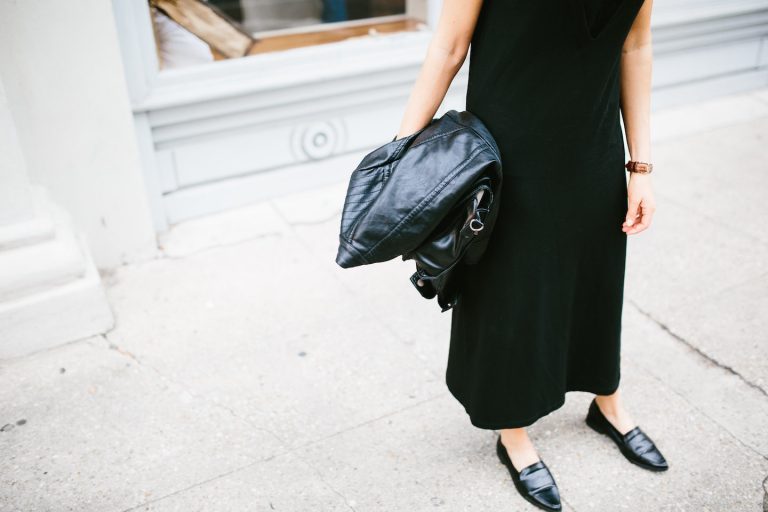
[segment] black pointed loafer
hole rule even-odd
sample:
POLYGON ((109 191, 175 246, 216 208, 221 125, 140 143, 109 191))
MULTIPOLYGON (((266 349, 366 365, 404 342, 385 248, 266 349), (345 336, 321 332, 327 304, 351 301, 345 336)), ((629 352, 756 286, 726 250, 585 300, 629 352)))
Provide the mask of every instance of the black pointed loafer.
POLYGON ((560 511, 562 507, 558 488, 552 475, 543 461, 539 461, 522 469, 519 473, 512 463, 508 453, 499 436, 497 440, 497 454, 500 460, 508 469, 517 490, 526 500, 539 508, 549 511, 560 511))
POLYGON ((609 437, 619 448, 622 454, 631 462, 639 466, 652 471, 664 471, 668 469, 668 463, 654 443, 638 426, 623 435, 610 423, 600 410, 595 400, 593 399, 586 418, 586 423, 594 430, 609 437))

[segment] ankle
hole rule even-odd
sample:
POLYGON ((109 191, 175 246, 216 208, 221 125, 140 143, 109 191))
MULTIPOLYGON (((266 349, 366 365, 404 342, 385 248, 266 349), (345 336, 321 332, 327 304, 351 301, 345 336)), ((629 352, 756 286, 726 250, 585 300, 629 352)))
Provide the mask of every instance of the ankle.
POLYGON ((622 434, 626 433, 634 427, 634 422, 631 417, 625 409, 618 396, 615 393, 614 395, 604 396, 599 395, 595 397, 596 404, 600 412, 608 421, 615 428, 622 434))
POLYGON ((509 448, 519 445, 523 443, 530 442, 528 435, 524 428, 516 428, 514 429, 504 429, 500 430, 500 434, 503 444, 509 448))
POLYGON ((505 448, 514 466, 518 471, 540 460, 540 459, 527 433, 524 428, 518 428, 516 429, 503 429, 500 431, 501 441, 505 448))
POLYGON ((614 395, 596 395, 595 400, 596 404, 601 412, 605 415, 615 415, 622 410, 622 405, 618 397, 614 395))

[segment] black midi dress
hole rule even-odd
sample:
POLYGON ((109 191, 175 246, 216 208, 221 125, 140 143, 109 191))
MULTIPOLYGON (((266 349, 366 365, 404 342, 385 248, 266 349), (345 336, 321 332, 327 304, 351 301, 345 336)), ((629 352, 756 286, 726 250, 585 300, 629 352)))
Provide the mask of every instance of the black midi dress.
POLYGON ((461 294, 452 311, 450 345, 446 375, 447 388, 466 410, 473 425, 488 429, 525 427, 563 405, 567 390, 609 395, 617 389, 620 377, 620 343, 627 235, 620 229, 628 208, 624 142, 620 121, 620 64, 622 45, 644 0, 484 0, 471 42, 466 107, 486 124, 500 148, 503 170, 499 215, 485 253, 479 263, 463 267, 459 277, 461 294))

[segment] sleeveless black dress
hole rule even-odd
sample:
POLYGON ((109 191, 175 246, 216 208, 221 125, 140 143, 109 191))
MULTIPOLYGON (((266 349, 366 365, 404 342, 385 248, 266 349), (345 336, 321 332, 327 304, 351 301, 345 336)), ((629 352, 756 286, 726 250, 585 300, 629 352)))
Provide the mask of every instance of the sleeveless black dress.
POLYGON ((567 390, 609 395, 617 389, 620 376, 620 338, 627 237, 620 228, 627 210, 627 196, 624 145, 620 119, 620 61, 622 45, 644 0, 485 0, 471 41, 466 109, 484 121, 500 147, 503 169, 499 216, 486 251, 479 264, 464 267, 460 277, 461 294, 453 309, 446 382, 451 393, 464 406, 474 426, 489 429, 525 427, 563 405, 567 390))

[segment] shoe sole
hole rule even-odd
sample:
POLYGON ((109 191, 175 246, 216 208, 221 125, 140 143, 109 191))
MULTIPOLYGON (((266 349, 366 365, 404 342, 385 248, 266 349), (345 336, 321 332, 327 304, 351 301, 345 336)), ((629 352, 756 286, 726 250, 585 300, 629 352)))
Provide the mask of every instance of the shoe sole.
POLYGON ((657 472, 663 472, 668 470, 668 467, 661 468, 654 466, 641 463, 629 457, 625 453, 612 437, 603 431, 600 427, 596 425, 587 417, 585 421, 588 426, 596 432, 606 437, 613 442, 614 445, 619 449, 620 453, 624 456, 626 460, 637 466, 650 471, 657 472))

